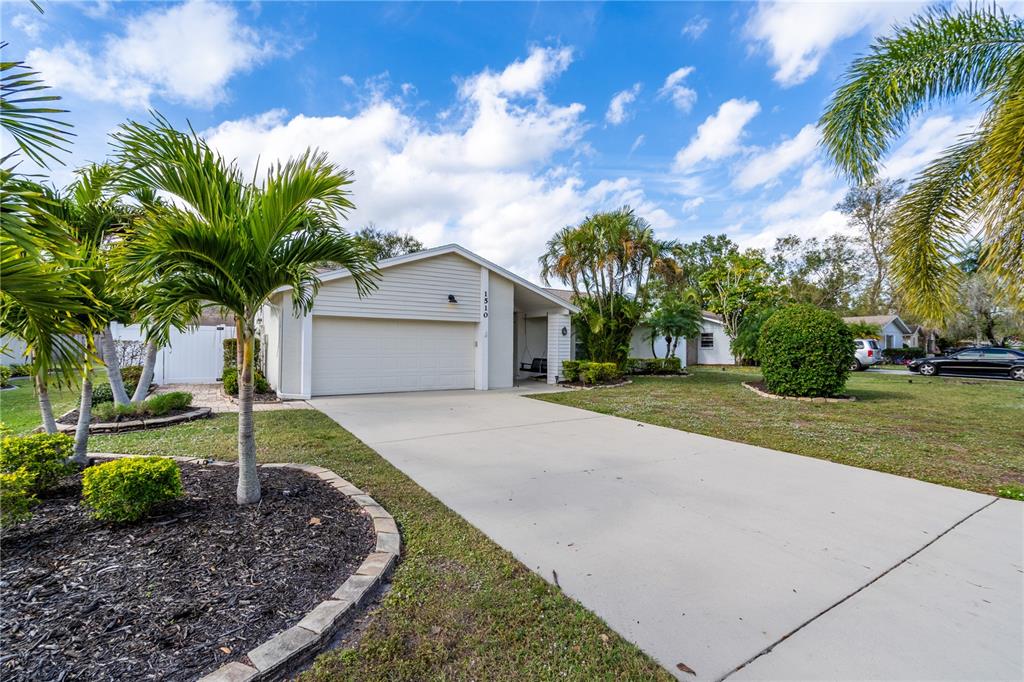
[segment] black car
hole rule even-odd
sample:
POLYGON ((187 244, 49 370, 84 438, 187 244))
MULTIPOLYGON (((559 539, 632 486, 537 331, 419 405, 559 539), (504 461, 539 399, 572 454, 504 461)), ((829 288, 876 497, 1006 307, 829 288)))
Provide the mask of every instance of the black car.
POLYGON ((1012 349, 989 347, 974 347, 956 350, 942 356, 917 359, 908 364, 908 369, 924 376, 930 376, 941 373, 974 375, 992 377, 1006 377, 1016 380, 1024 381, 1024 352, 1012 349))

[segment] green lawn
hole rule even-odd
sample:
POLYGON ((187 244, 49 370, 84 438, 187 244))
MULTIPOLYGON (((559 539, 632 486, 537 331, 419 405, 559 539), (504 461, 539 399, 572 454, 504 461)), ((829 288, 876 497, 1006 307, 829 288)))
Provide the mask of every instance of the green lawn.
MULTIPOLYGON (((327 467, 368 492, 396 517, 403 535, 403 557, 393 577, 392 589, 373 616, 358 648, 336 650, 321 656, 305 680, 507 680, 532 679, 609 680, 671 680, 670 676, 636 648, 619 637, 598 618, 524 567, 521 563, 326 416, 310 409, 255 413, 260 461, 301 462, 327 467)), ((214 418, 159 430, 91 437, 91 451, 187 455, 234 459, 237 417, 222 414, 214 418)))
POLYGON ((846 392, 857 397, 857 402, 829 404, 763 399, 743 387, 740 382, 761 378, 755 368, 697 369, 692 376, 677 380, 637 377, 632 385, 619 388, 546 394, 537 398, 640 421, 973 490, 995 494, 1001 485, 1024 484, 1024 385, 1017 383, 890 375, 851 375, 846 392))
MULTIPOLYGON (((0 420, 15 433, 26 433, 39 426, 41 420, 37 397, 30 377, 11 380, 18 388, 14 390, 0 391, 0 420)), ((79 392, 78 388, 62 389, 51 385, 49 392, 54 415, 56 418, 79 404, 79 392)))

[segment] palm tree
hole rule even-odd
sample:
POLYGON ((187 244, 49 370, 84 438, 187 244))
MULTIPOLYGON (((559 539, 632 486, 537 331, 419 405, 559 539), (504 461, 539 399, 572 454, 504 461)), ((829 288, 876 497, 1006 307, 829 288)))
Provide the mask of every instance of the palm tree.
POLYGON ((348 199, 351 174, 329 162, 325 154, 310 151, 270 168, 261 184, 246 182, 237 164, 225 160, 196 134, 177 131, 159 114, 148 124, 128 121, 114 135, 114 147, 130 184, 149 187, 172 197, 164 208, 146 213, 122 256, 130 271, 152 283, 144 307, 149 316, 161 321, 174 306, 186 302, 231 310, 238 321, 238 342, 242 350, 239 389, 238 438, 239 474, 236 499, 240 505, 258 502, 262 498, 257 474, 253 412, 253 357, 256 315, 276 289, 290 286, 295 314, 308 314, 319 286, 316 264, 334 263, 348 269, 361 295, 374 287, 375 265, 336 221, 354 207, 348 199))
POLYGON ((821 118, 823 146, 835 164, 855 182, 865 184, 876 178, 878 164, 918 112, 959 96, 970 96, 984 103, 985 110, 977 127, 956 141, 922 171, 896 206, 891 251, 891 275, 911 311, 939 323, 955 312, 954 297, 964 274, 954 262, 964 243, 979 235, 984 245, 982 266, 1000 280, 1007 299, 1024 308, 1024 131, 1024 18, 1006 15, 999 7, 971 7, 956 10, 932 9, 895 30, 895 36, 877 39, 867 55, 854 61, 821 118))

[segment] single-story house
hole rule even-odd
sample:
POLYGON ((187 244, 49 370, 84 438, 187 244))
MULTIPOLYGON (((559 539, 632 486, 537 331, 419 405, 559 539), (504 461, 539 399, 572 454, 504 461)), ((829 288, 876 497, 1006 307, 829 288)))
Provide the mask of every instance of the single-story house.
POLYGON ((904 337, 904 343, 906 347, 917 348, 921 348, 927 353, 939 353, 938 340, 939 334, 937 330, 928 328, 922 325, 911 325, 911 334, 904 337))
POLYGON ((874 315, 872 316, 851 316, 842 318, 845 323, 864 323, 878 326, 882 332, 878 343, 883 349, 888 348, 901 349, 908 346, 906 337, 910 337, 912 333, 912 328, 897 315, 874 315))
POLYGON ((569 302, 454 243, 381 261, 377 289, 360 299, 349 272, 344 269, 321 274, 322 283, 308 316, 295 316, 288 286, 277 290, 260 313, 268 382, 282 398, 308 398, 314 396, 446 389, 491 389, 511 387, 521 375, 544 375, 548 383, 558 382, 562 361, 572 358, 571 314, 579 310, 569 302), (534 364, 537 372, 528 371, 535 357, 546 362, 534 364))
MULTIPOLYGON (((696 365, 735 365, 735 358, 731 352, 730 340, 725 330, 724 322, 719 315, 704 310, 701 321, 701 332, 698 337, 681 340, 676 349, 676 354, 683 362, 683 366, 696 365)), ((634 330, 631 340, 630 357, 647 358, 655 357, 652 351, 650 328, 642 324, 634 330)), ((667 345, 664 337, 659 337, 654 340, 656 356, 662 358, 667 356, 667 345)))

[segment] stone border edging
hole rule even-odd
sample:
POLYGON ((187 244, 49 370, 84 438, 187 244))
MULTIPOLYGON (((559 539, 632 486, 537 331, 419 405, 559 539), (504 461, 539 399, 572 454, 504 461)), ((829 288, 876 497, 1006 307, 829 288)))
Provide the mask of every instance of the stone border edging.
POLYGON ((742 382, 743 386, 760 396, 766 398, 778 400, 791 400, 808 402, 829 403, 839 403, 854 402, 857 400, 855 396, 835 397, 812 397, 790 396, 784 396, 771 393, 758 388, 749 382, 742 382))
POLYGON ((633 383, 632 379, 628 379, 615 383, 609 384, 581 385, 577 386, 561 383, 556 385, 567 390, 580 390, 585 391, 606 388, 615 388, 629 385, 633 383))
MULTIPOLYGON (((98 422, 90 425, 89 434, 100 434, 115 433, 163 427, 209 417, 212 416, 212 407, 197 407, 177 415, 145 419, 141 418, 117 422, 98 422)), ((57 422, 58 433, 75 433, 77 424, 66 424, 59 421, 77 410, 73 409, 60 416, 57 422)), ((41 427, 36 429, 37 433, 41 427)))
MULTIPOLYGON (((231 404, 237 407, 239 403, 237 397, 228 394, 223 389, 222 385, 218 394, 231 404)), ((253 405, 270 405, 281 404, 286 401, 279 398, 279 397, 273 400, 255 400, 255 392, 254 395, 253 405)))
MULTIPOLYGON (((364 560, 359 568, 327 599, 319 603, 296 624, 282 631, 245 654, 251 665, 238 661, 229 662, 199 679, 198 682, 246 682, 272 679, 284 668, 300 660, 318 645, 328 641, 349 611, 365 602, 372 591, 386 576, 397 562, 401 549, 401 538, 395 519, 369 495, 328 469, 312 465, 289 463, 267 463, 258 466, 270 468, 291 468, 314 475, 354 501, 371 518, 376 536, 376 547, 364 560)), ((194 457, 169 456, 177 462, 214 466, 235 467, 237 463, 194 457)), ((115 458, 138 457, 143 455, 89 452, 89 458, 115 458)))

